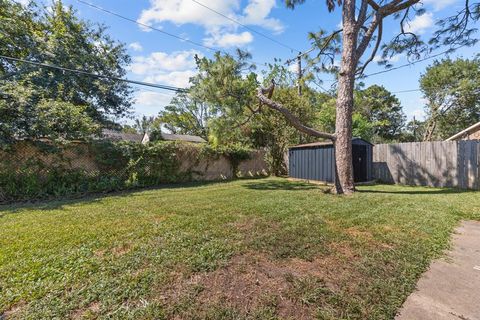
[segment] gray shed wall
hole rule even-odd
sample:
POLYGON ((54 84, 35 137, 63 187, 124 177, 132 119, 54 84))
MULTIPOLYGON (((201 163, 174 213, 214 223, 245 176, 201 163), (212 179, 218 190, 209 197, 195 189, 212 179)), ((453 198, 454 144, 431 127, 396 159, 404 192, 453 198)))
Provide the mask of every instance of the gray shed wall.
MULTIPOLYGON (((294 178, 327 182, 332 183, 334 182, 335 167, 334 158, 334 150, 333 145, 324 145, 322 146, 317 146, 301 148, 291 148, 289 151, 289 158, 288 162, 289 170, 289 176, 294 178)), ((352 144, 366 146, 367 154, 367 181, 373 180, 373 146, 369 143, 360 139, 352 140, 352 144)))

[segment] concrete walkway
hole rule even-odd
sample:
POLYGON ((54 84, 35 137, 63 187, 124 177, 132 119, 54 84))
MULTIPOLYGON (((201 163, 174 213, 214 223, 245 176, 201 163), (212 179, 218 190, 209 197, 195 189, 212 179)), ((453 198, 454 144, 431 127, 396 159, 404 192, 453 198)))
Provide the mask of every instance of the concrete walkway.
POLYGON ((466 221, 459 227, 453 237, 453 247, 447 258, 437 260, 432 263, 429 269, 421 278, 417 284, 417 290, 409 296, 395 320, 480 320, 480 222, 466 221))

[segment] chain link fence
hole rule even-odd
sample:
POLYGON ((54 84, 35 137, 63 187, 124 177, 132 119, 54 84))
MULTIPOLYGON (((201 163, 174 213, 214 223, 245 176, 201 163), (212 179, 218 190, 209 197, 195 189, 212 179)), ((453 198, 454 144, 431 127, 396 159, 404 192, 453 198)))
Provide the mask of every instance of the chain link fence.
POLYGON ((230 179, 235 176, 260 176, 268 174, 263 151, 250 151, 245 158, 237 159, 228 154, 213 150, 206 145, 177 142, 159 142, 146 145, 131 143, 115 143, 107 141, 73 142, 61 145, 43 141, 20 141, 0 151, 0 203, 57 197, 95 192, 107 192, 132 188, 191 181, 206 181, 230 179))

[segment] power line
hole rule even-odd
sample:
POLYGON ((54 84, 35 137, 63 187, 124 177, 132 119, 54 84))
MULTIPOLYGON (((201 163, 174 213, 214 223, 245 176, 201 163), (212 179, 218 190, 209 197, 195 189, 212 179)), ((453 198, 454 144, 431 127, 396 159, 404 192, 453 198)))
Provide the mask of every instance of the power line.
POLYGON ((165 31, 143 23, 138 21, 119 14, 115 12, 103 8, 91 3, 81 0, 76 0, 79 2, 90 7, 103 12, 110 14, 127 21, 132 22, 143 27, 162 33, 171 37, 173 37, 181 41, 187 42, 196 46, 198 46, 206 49, 212 51, 217 51, 215 48, 207 46, 197 42, 188 39, 165 31))
POLYGON ((394 94, 403 93, 414 92, 421 91, 421 89, 408 89, 410 90, 405 90, 393 92, 390 93, 394 94))
POLYGON ((250 27, 214 9, 196 0, 190 0, 197 4, 221 16, 241 26, 246 29, 259 35, 286 48, 296 52, 300 53, 300 51, 294 48, 275 39, 269 36, 250 27))
MULTIPOLYGON (((147 24, 143 23, 131 18, 122 15, 112 11, 82 0, 77 0, 77 2, 81 3, 95 9, 117 17, 124 20, 131 22, 146 28, 156 31, 184 42, 187 42, 196 46, 201 47, 210 51, 219 51, 225 54, 229 53, 219 48, 210 47, 203 44, 177 35, 160 29, 147 24)), ((254 65, 266 65, 266 63, 262 63, 251 61, 254 65)))
POLYGON ((464 45, 458 47, 450 49, 444 51, 431 56, 426 57, 406 64, 384 70, 369 74, 363 76, 362 78, 365 78, 389 72, 403 68, 409 66, 422 62, 432 59, 445 54, 451 53, 456 50, 460 48, 466 46, 464 45))
POLYGON ((186 92, 188 89, 171 86, 151 83, 140 81, 132 80, 109 76, 101 75, 82 70, 68 68, 42 63, 32 61, 23 59, 0 55, 0 59, 1 58, 12 61, 21 62, 42 67, 66 71, 98 78, 119 81, 138 85, 150 87, 172 91, 179 92, 186 92))

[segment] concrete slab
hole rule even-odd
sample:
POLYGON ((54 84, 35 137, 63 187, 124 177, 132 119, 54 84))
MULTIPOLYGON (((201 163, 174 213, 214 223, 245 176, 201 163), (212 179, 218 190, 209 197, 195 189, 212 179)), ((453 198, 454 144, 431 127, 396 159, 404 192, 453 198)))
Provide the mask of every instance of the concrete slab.
POLYGON ((480 320, 480 222, 466 221, 455 231, 452 248, 447 257, 434 261, 427 272, 423 275, 417 284, 417 290, 409 296, 396 318, 398 320, 480 320))

